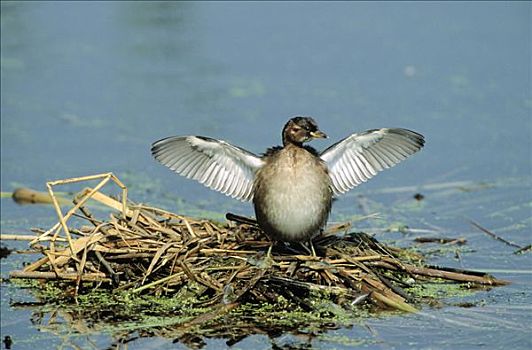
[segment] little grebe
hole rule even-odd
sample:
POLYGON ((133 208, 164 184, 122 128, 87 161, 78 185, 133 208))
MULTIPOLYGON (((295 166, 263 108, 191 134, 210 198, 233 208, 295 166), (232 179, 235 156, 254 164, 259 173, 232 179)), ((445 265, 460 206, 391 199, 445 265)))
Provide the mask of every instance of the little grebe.
POLYGON ((355 133, 336 143, 320 153, 310 147, 302 144, 316 138, 327 138, 311 117, 297 117, 290 119, 285 125, 282 132, 283 146, 270 148, 260 157, 246 150, 223 141, 201 136, 178 136, 162 139, 152 145, 152 154, 162 164, 179 174, 198 181, 208 187, 242 201, 253 201, 257 223, 269 238, 276 241, 297 242, 309 241, 321 232, 327 221, 333 197, 344 193, 373 177, 377 172, 395 165, 421 149, 424 144, 424 137, 416 132, 399 128, 386 128, 370 130, 359 134, 355 133))

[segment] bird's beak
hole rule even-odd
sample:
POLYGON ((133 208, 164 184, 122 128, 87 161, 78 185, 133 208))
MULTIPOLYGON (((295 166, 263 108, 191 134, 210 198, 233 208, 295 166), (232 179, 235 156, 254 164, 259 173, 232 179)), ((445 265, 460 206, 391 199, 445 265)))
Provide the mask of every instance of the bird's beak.
POLYGON ((321 131, 317 130, 317 131, 310 132, 310 135, 314 138, 327 138, 327 135, 321 131))

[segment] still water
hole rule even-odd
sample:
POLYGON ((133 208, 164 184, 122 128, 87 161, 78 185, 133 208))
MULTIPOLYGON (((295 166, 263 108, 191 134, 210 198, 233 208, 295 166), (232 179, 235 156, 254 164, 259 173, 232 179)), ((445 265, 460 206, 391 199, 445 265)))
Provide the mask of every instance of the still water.
MULTIPOLYGON (((469 240, 463 252, 432 255, 430 263, 488 271, 513 284, 468 297, 475 307, 426 308, 421 314, 366 320, 365 325, 329 332, 311 343, 319 348, 349 348, 361 345, 376 348, 531 348, 532 255, 513 255, 514 250, 470 226, 470 218, 523 247, 531 243, 532 175, 531 2, 424 3, 222 2, 1 2, 1 191, 11 191, 20 185, 43 190, 45 181, 112 171, 127 184, 132 199, 183 213, 220 219, 228 211, 251 215, 251 208, 175 175, 151 159, 149 146, 156 139, 179 134, 198 134, 223 139, 257 153, 280 142, 280 130, 290 115, 312 115, 331 139, 313 142, 319 150, 352 132, 381 127, 405 127, 425 134, 428 143, 422 152, 337 200, 330 220, 341 221, 378 210, 384 220, 360 222, 359 227, 378 232, 377 238, 412 246, 415 235, 387 233, 383 229, 393 223, 469 240), (419 191, 426 197, 420 204, 411 197, 419 191)), ((4 280, 1 286, 1 330, 15 339, 16 349, 31 348, 44 341, 47 347, 70 346, 105 348, 112 344, 113 334, 56 334, 37 330, 31 319, 31 311, 11 308, 10 303, 31 298, 4 280)), ((51 207, 19 207, 8 198, 1 199, 1 233, 28 233, 31 227, 50 227, 55 221, 51 207)), ((238 348, 270 348, 272 342, 282 347, 298 341, 287 336, 272 340, 253 335, 234 345, 238 348)), ((171 340, 149 338, 129 342, 129 348, 176 348, 171 340)), ((1 262, 3 279, 29 257, 12 254, 1 262)), ((25 243, 1 242, 10 249, 25 249, 25 243)), ((208 340, 209 349, 224 346, 224 340, 208 340)))

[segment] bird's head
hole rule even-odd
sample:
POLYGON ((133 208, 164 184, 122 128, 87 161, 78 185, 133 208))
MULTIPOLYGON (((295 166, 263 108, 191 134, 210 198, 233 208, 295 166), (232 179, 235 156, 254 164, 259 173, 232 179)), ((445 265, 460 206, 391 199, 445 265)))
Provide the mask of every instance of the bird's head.
POLYGON ((290 143, 298 145, 302 145, 305 141, 306 142, 310 141, 315 138, 327 138, 327 135, 318 129, 317 123, 312 118, 308 117, 296 116, 298 117, 291 118, 285 125, 282 132, 283 142, 285 146, 290 143))

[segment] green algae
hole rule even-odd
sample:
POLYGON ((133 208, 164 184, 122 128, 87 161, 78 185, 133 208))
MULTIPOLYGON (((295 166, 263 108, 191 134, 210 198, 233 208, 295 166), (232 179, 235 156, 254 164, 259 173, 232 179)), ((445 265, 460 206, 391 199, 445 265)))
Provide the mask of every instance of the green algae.
POLYGON ((406 291, 417 298, 427 301, 430 299, 439 301, 455 297, 467 297, 473 295, 478 289, 473 288, 467 283, 460 284, 454 283, 449 283, 449 281, 441 280, 431 280, 430 282, 416 283, 406 289, 406 291))

